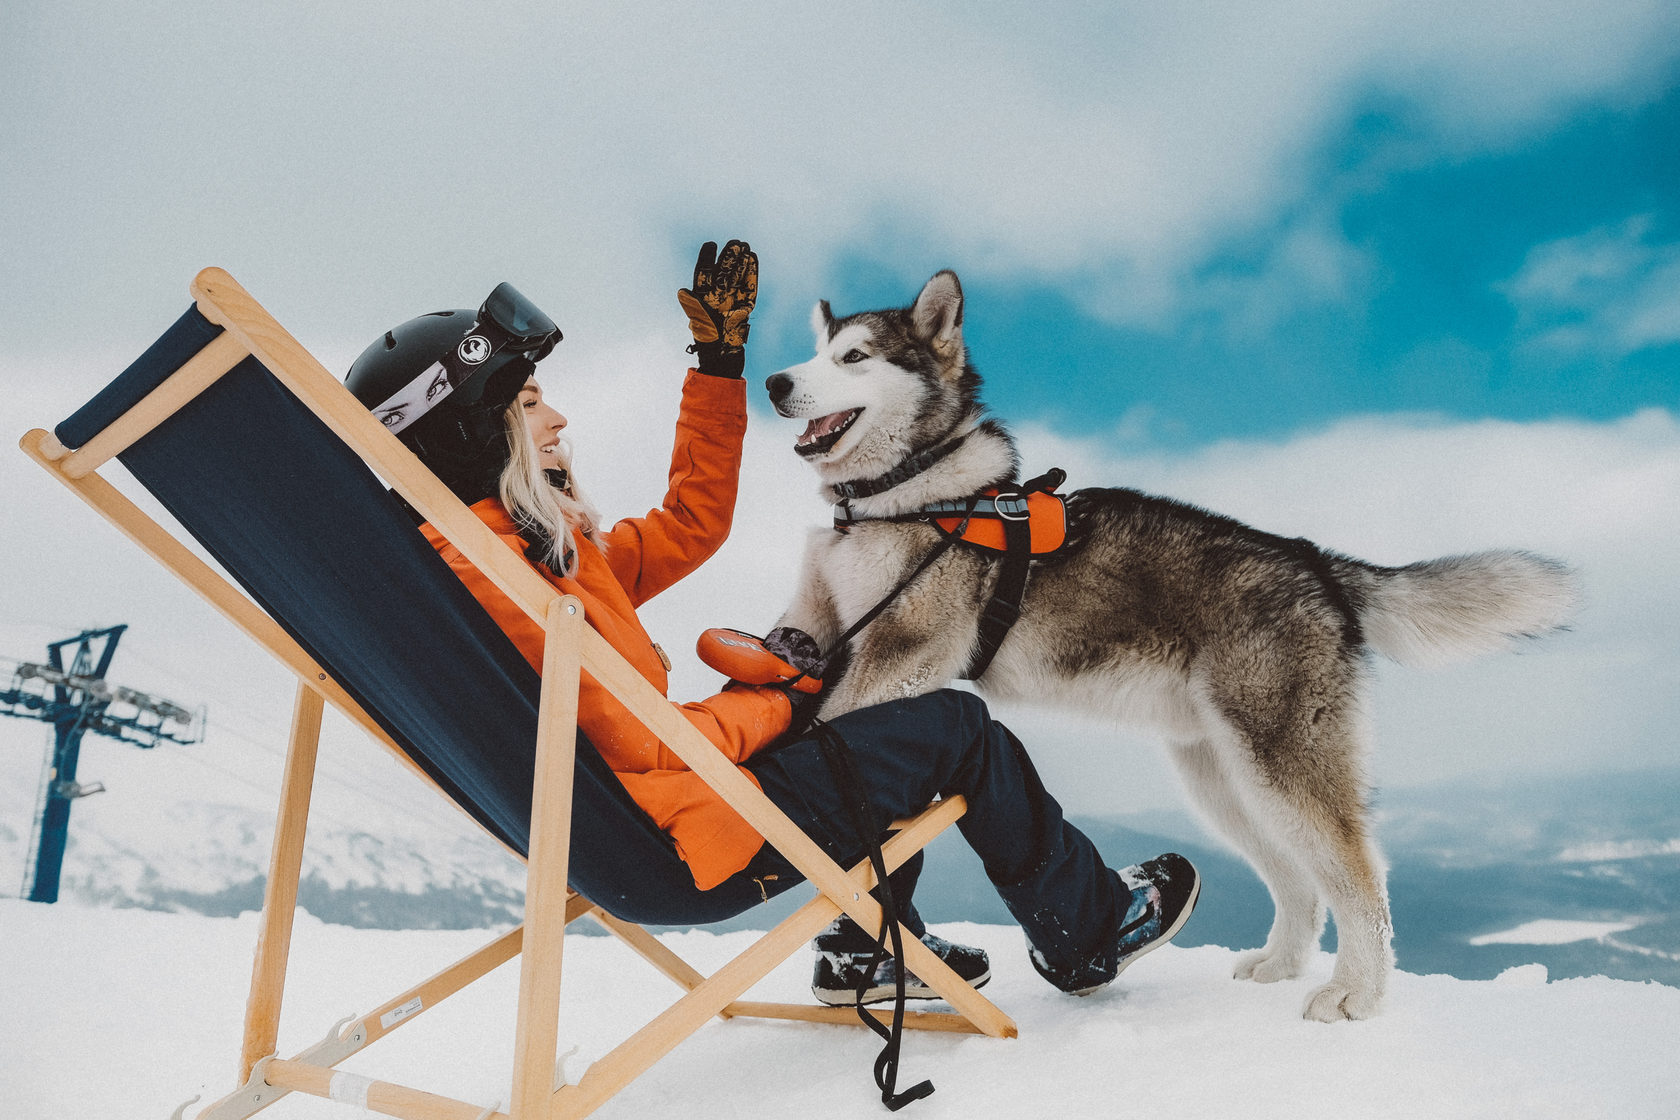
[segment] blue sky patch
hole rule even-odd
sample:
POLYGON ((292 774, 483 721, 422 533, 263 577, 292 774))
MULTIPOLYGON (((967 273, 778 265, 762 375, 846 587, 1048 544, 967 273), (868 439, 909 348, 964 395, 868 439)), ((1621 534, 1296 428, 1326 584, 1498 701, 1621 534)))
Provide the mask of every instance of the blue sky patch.
MULTIPOLYGON (((1232 437, 1269 437, 1318 426, 1351 412, 1429 412, 1462 419, 1615 418, 1648 406, 1680 405, 1680 91, 1633 110, 1594 110, 1520 146, 1447 155, 1431 150, 1402 108, 1359 111, 1322 152, 1303 198, 1271 226, 1236 237, 1181 279, 1180 300, 1164 322, 1137 325, 1095 314, 1061 286, 967 276, 968 342, 995 412, 1082 435, 1121 428, 1127 437, 1176 448, 1232 437), (1327 264, 1278 267, 1304 230, 1318 239, 1306 249, 1327 264)), ((917 289, 904 261, 852 257, 835 263, 827 290, 838 313, 909 302, 917 289)), ((809 356, 802 308, 775 306, 768 317, 766 370, 809 356)))

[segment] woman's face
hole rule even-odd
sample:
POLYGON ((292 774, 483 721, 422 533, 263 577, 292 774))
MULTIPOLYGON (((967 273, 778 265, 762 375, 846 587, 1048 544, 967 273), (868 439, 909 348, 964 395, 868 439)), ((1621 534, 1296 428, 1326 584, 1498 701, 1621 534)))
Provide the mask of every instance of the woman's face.
POLYGON ((522 411, 527 430, 536 449, 539 466, 545 470, 562 468, 559 450, 559 434, 569 423, 564 416, 544 401, 541 390, 534 377, 526 381, 519 394, 515 405, 522 411))

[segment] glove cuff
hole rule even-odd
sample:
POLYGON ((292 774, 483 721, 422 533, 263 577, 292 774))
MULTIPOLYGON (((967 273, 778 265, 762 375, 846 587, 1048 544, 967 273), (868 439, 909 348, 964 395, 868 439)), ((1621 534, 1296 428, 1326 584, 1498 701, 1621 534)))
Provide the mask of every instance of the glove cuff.
POLYGON ((744 347, 729 345, 721 341, 695 342, 688 347, 689 352, 697 355, 696 368, 703 374, 728 379, 742 379, 744 372, 744 347))

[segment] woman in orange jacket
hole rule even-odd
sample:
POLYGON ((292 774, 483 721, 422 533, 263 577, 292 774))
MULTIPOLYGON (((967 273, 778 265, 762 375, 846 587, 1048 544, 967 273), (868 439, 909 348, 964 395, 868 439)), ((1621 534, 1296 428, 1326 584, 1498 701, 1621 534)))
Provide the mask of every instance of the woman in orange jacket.
MULTIPOLYGON (((719 255, 711 242, 702 249, 691 288, 680 291, 699 357, 685 379, 667 492, 659 510, 606 527, 571 473, 562 433, 567 420, 546 401, 532 374, 561 335, 552 322, 508 285, 499 286, 479 312, 441 312, 405 323, 377 340, 352 367, 346 383, 493 530, 557 588, 584 601, 587 621, 663 693, 669 664, 635 616, 639 606, 695 569, 723 543, 731 524, 745 427, 744 345, 757 284, 757 259, 744 243, 731 241, 719 255)), ((970 808, 958 826, 1026 933, 1035 968, 1061 990, 1084 994, 1108 983, 1128 963, 1174 936, 1194 905, 1200 882, 1187 860, 1170 854, 1120 872, 1111 871, 1039 782, 1023 747, 972 694, 945 691, 846 714, 832 722, 852 762, 836 763, 831 739, 790 736, 790 696, 779 688, 736 686, 706 700, 678 705, 680 711, 802 828, 839 860, 856 861, 873 842, 837 787, 851 781, 879 820, 906 816, 940 794, 963 794, 970 808)), ((670 837, 702 890, 748 875, 769 895, 795 884, 800 876, 700 779, 586 674, 580 690, 578 724, 637 802, 670 837)), ((876 958, 874 938, 843 919, 818 939, 813 992, 826 1003, 891 999, 898 979, 896 961, 876 958)), ((540 670, 544 632, 436 531, 423 525, 427 537, 533 666, 540 670)), ((986 954, 930 935, 908 900, 921 866, 916 857, 890 878, 901 921, 972 984, 990 979, 986 954)), ((932 991, 907 974, 907 996, 930 999, 932 991)))
MULTIPOLYGON (((660 508, 607 527, 572 475, 563 416, 544 398, 533 369, 559 339, 559 329, 508 285, 501 285, 477 315, 464 310, 421 316, 382 335, 353 365, 346 384, 500 537, 558 589, 583 601, 587 622, 664 694, 670 662, 642 627, 635 610, 697 568, 723 544, 731 526, 747 417, 743 368, 747 321, 756 295, 757 259, 745 243, 731 241, 719 255, 711 242, 701 250, 692 288, 678 293, 695 335, 697 362, 685 377, 666 494, 660 508)), ((702 890, 745 872, 764 846, 758 833, 587 673, 580 685, 578 724, 641 808, 668 834, 702 890)), ((675 706, 756 785, 757 777, 744 764, 790 729, 792 706, 786 689, 737 685, 706 699, 675 706)), ((429 523, 421 531, 534 668, 541 672, 544 631, 429 523)), ((852 1003, 873 943, 848 922, 819 937, 814 993, 828 1003, 852 1003)), ((908 899, 921 865, 918 858, 894 874, 904 922, 970 982, 990 978, 985 953, 929 935, 908 899)), ((863 993, 867 1003, 889 997, 897 972, 889 962, 863 993)), ((797 873, 768 876, 767 896, 797 883, 797 873)), ((909 976, 911 998, 932 998, 933 992, 909 976)))

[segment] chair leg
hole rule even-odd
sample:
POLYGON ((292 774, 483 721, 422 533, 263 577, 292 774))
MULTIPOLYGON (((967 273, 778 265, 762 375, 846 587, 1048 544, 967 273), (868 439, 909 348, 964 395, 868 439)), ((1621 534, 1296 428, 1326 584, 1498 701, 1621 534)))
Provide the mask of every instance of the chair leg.
MULTIPOLYGON (((854 1013, 841 1008, 802 1009, 787 1005, 736 1003, 735 999, 805 944, 842 911, 840 903, 821 893, 591 1066, 577 1084, 563 1086, 554 1093, 554 1116, 574 1120, 592 1113, 720 1011, 747 1016, 815 1021, 859 1023, 854 1013)), ((930 1017, 920 1025, 935 1030, 957 1030, 1010 1038, 1016 1034, 1013 1022, 946 967, 947 976, 934 988, 969 1021, 953 1016, 930 1017)), ((888 869, 895 869, 957 819, 967 806, 960 797, 931 806, 882 847, 888 869)), ((872 866, 865 860, 844 875, 848 900, 866 894, 876 884, 872 866)), ((905 929, 904 942, 920 945, 905 929)))
POLYGON ((511 1115, 514 1120, 533 1120, 548 1115, 558 1049, 558 1020, 568 889, 569 848, 580 663, 578 632, 584 628, 584 614, 577 600, 568 596, 552 602, 547 617, 538 731, 525 908, 525 925, 516 1027, 511 1115))
POLYGON ((324 705, 319 694, 300 682, 297 689, 291 732, 281 789, 281 798, 264 897, 262 924, 257 943, 236 1085, 245 1083, 258 1059, 274 1054, 293 924, 309 807, 324 705))

